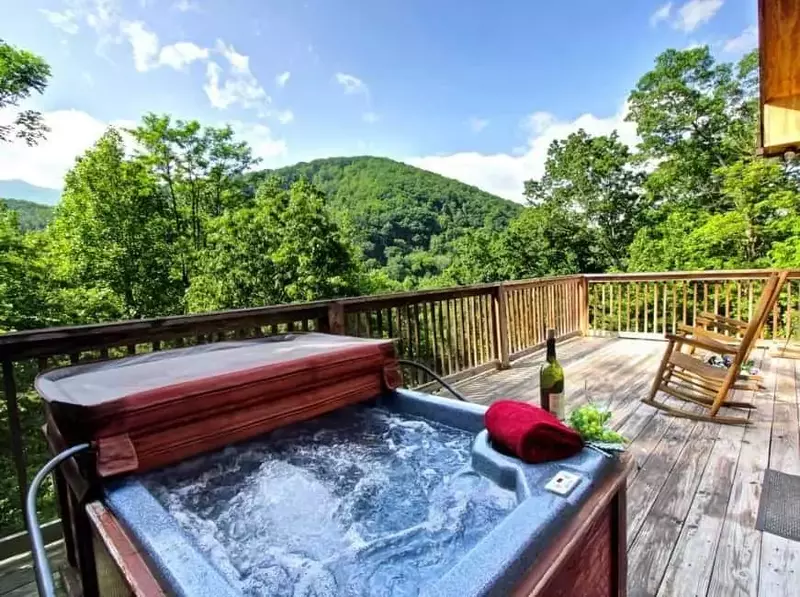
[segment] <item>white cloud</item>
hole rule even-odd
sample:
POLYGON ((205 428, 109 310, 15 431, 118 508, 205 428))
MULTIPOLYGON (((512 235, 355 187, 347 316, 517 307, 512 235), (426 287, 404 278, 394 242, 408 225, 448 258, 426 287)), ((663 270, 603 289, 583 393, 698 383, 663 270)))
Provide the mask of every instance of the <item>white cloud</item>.
POLYGON ((194 3, 190 0, 178 0, 173 3, 172 7, 176 10, 181 12, 198 11, 200 10, 199 4, 194 3))
POLYGON ((701 25, 711 20, 722 6, 725 0, 688 0, 679 10, 674 26, 679 29, 685 32, 691 32, 701 25))
POLYGON ((355 76, 348 74, 339 72, 334 75, 337 82, 343 87, 346 94, 360 94, 358 93, 368 94, 369 92, 367 85, 362 80, 355 76))
POLYGON ((290 71, 286 71, 281 74, 276 76, 275 80, 278 87, 284 87, 288 81, 291 75, 290 71))
POLYGON ((118 43, 119 39, 121 19, 120 16, 121 10, 119 0, 89 0, 86 2, 75 2, 74 5, 80 8, 80 12, 85 18, 87 25, 93 29, 98 35, 98 51, 107 43, 112 42, 118 43))
POLYGON ((209 100, 213 106, 219 109, 226 109, 233 105, 238 104, 244 107, 252 108, 262 106, 269 103, 270 99, 252 74, 233 74, 223 81, 223 69, 216 63, 212 61, 207 64, 205 91, 209 100))
MULTIPOLYGON (((45 139, 36 146, 30 147, 20 140, 15 140, 9 143, 0 144, 0 180, 22 180, 33 185, 55 189, 62 188, 64 175, 74 165, 75 159, 93 145, 107 128, 107 123, 99 120, 82 111, 74 110, 58 110, 42 114, 50 130, 45 139)), ((15 115, 11 110, 0 112, 0 121, 9 120, 15 115)))
POLYGON ((655 26, 659 23, 666 20, 670 17, 672 6, 672 2, 667 2, 667 3, 658 8, 650 17, 650 25, 655 26))
POLYGON ((628 109, 624 106, 618 113, 606 118, 600 118, 591 114, 585 114, 572 121, 560 121, 550 113, 536 112, 524 120, 523 127, 530 134, 526 147, 509 153, 483 154, 476 152, 464 152, 448 155, 440 155, 406 158, 403 162, 453 178, 495 194, 519 202, 523 201, 524 181, 542 177, 549 146, 553 140, 564 138, 582 128, 592 135, 607 135, 617 130, 621 141, 634 147, 638 142, 634 124, 623 120, 628 109))
POLYGON ((483 119, 475 117, 471 117, 467 123, 471 131, 475 133, 478 133, 488 126, 489 122, 487 119, 483 119))
POLYGON ((288 124, 294 121, 294 115, 292 111, 287 109, 288 110, 276 111, 275 115, 278 121, 282 124, 288 124))
POLYGON ((267 126, 257 123, 248 123, 240 121, 233 121, 229 123, 236 136, 241 140, 245 141, 250 145, 254 156, 262 159, 264 163, 260 164, 261 167, 270 165, 276 163, 277 158, 284 156, 287 152, 287 146, 285 140, 273 138, 272 132, 267 126))
POLYGON ((363 113, 362 118, 363 121, 368 124, 373 124, 377 122, 380 118, 377 113, 370 111, 366 111, 368 112, 363 113))
POLYGON ((162 47, 160 51, 158 60, 159 64, 169 66, 176 70, 181 70, 187 65, 195 61, 208 59, 209 55, 209 50, 201 47, 191 42, 177 42, 177 43, 162 47))
POLYGON ((217 49, 229 62, 233 71, 242 74, 250 74, 249 57, 239 53, 234 49, 233 45, 226 45, 224 41, 217 39, 217 49))
POLYGON ((727 41, 724 45, 724 52, 731 53, 737 54, 746 52, 752 49, 758 45, 758 32, 756 26, 750 26, 743 31, 740 35, 727 41))
POLYGON ((265 107, 271 100, 250 69, 248 56, 236 52, 232 45, 226 45, 222 40, 218 40, 216 49, 229 62, 229 72, 223 82, 224 69, 215 62, 211 60, 207 66, 204 89, 212 105, 219 109, 225 109, 236 104, 249 108, 260 108, 265 116, 265 107))
POLYGON ((159 43, 158 36, 154 33, 147 30, 145 24, 140 21, 131 22, 127 21, 123 21, 120 26, 121 32, 127 39, 131 45, 133 54, 135 69, 140 72, 145 72, 157 66, 157 58, 159 50, 159 43))
POLYGON ((77 16, 73 10, 67 9, 62 12, 52 11, 45 9, 39 9, 39 12, 44 15, 51 25, 70 35, 74 35, 80 30, 76 19, 77 16))

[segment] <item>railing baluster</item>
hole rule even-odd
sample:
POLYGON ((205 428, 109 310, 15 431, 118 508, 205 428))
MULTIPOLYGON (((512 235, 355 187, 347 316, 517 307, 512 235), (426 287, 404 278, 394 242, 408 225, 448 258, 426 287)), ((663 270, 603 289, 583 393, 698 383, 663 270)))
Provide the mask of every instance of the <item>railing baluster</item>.
POLYGON ((24 516, 25 508, 25 499, 28 485, 25 452, 22 439, 23 435, 20 417, 14 368, 12 361, 5 358, 2 362, 3 386, 7 412, 12 456, 16 472, 20 504, 20 508, 24 516))
POLYGON ((675 333, 677 330, 677 283, 672 281, 672 327, 669 333, 675 333))
POLYGON ((726 282, 725 287, 725 316, 730 318, 730 284, 726 282))
POLYGON ((532 322, 532 304, 530 294, 530 287, 522 288, 523 310, 524 336, 525 347, 526 349, 534 345, 533 337, 532 322))
POLYGON ((426 353, 423 349, 424 348, 423 329, 421 325, 419 303, 412 304, 413 310, 413 318, 414 342, 416 357, 419 362, 425 363, 428 361, 426 353))
POLYGON ((787 302, 785 330, 785 336, 787 340, 791 339, 792 335, 792 329, 791 325, 792 315, 792 296, 791 287, 792 285, 791 281, 787 281, 786 287, 787 297, 787 302))
POLYGON ((685 326, 687 323, 687 305, 688 289, 688 285, 685 280, 681 283, 683 292, 682 311, 682 322, 685 326))
POLYGON ((443 373, 449 375, 451 371, 450 362, 450 357, 449 348, 447 344, 447 338, 445 334, 444 317, 444 313, 446 301, 442 300, 438 302, 437 324, 439 329, 439 333, 441 341, 440 346, 440 350, 442 362, 443 373))
POLYGON ((772 319, 772 339, 775 340, 778 336, 778 327, 780 295, 773 306, 772 319))

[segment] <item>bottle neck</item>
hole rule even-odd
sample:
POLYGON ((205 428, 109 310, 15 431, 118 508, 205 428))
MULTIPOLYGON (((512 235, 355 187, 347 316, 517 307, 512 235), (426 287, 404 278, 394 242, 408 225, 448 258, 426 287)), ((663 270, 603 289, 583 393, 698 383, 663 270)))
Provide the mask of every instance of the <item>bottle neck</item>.
POLYGON ((556 354, 555 339, 551 338, 546 341, 546 360, 551 363, 556 361, 556 354))

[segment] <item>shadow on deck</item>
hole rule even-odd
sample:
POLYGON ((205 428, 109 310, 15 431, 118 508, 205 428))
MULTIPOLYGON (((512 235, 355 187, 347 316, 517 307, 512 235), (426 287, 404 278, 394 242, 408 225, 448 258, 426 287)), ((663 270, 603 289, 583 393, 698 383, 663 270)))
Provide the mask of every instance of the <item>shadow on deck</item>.
MULTIPOLYGON (((744 595, 760 596, 795 595, 800 582, 800 543, 754 529, 764 471, 769 468, 800 475, 798 423, 798 384, 800 369, 795 361, 769 358, 762 348, 752 355, 763 372, 767 389, 738 399, 754 400, 759 408, 750 415, 753 425, 743 428, 669 417, 638 401, 647 394, 665 344, 654 341, 588 337, 559 344, 559 360, 565 368, 568 409, 590 400, 608 405, 614 411, 613 423, 631 442, 630 449, 639 464, 628 482, 629 596, 744 595)), ((457 384, 470 400, 486 404, 503 397, 538 402, 538 369, 544 354, 537 353, 514 362, 509 371, 493 371, 457 384)), ((0 596, 37 595, 28 558, 0 565, 0 596)), ((62 557, 58 546, 51 557, 62 557)))

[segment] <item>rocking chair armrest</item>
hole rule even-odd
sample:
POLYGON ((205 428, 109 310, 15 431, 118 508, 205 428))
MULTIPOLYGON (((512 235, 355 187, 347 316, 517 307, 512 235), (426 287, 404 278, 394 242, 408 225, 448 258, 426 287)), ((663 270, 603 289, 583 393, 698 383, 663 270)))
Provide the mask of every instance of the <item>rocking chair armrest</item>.
POLYGON ((700 312, 697 317, 698 320, 702 319, 714 323, 740 328, 748 328, 749 323, 742 320, 727 317, 708 312, 700 312))
POLYGON ((687 344, 694 347, 711 351, 721 355, 734 354, 738 353, 738 347, 727 346, 709 338, 692 336, 694 337, 671 334, 664 335, 668 341, 673 341, 676 345, 687 344))

